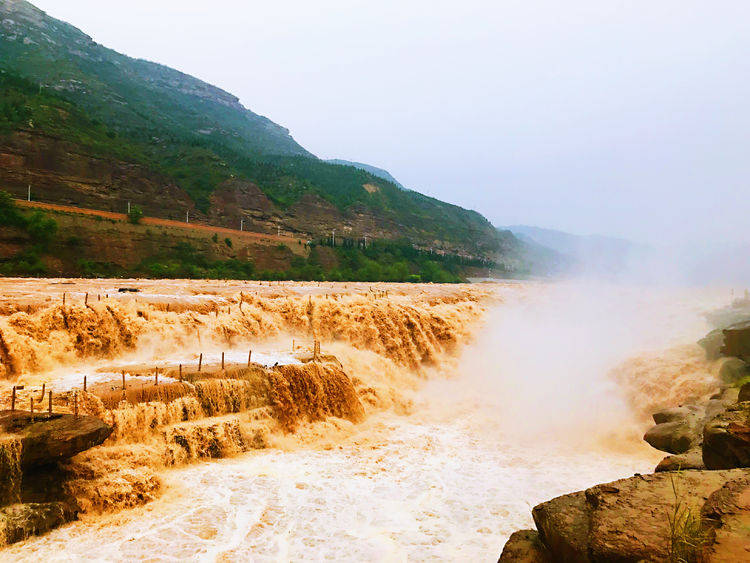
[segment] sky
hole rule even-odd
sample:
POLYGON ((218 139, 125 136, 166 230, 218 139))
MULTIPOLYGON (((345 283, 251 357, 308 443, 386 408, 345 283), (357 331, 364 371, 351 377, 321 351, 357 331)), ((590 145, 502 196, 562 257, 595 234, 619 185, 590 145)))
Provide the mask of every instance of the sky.
POLYGON ((174 67, 236 94, 246 107, 286 127, 300 144, 321 158, 344 158, 383 167, 408 187, 482 213, 496 225, 529 224, 582 234, 597 233, 653 243, 684 244, 727 241, 750 242, 750 1, 635 0, 496 0, 492 1, 352 0, 199 1, 195 0, 35 0, 33 4, 81 29, 100 43, 123 53, 174 67))

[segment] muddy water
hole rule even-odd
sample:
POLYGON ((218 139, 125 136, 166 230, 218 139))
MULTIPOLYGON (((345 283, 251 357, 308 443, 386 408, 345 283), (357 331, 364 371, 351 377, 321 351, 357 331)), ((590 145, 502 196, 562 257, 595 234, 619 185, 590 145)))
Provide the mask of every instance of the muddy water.
POLYGON ((430 381, 420 390, 411 416, 377 413, 345 438, 284 450, 273 449, 166 472, 167 494, 148 506, 106 517, 90 518, 0 552, 6 559, 199 560, 496 560, 509 533, 531 525, 530 507, 553 496, 651 469, 659 457, 638 440, 647 422, 640 406, 710 393, 711 367, 697 359, 690 344, 709 329, 701 313, 725 303, 729 292, 668 290, 566 284, 552 287, 531 284, 520 291, 507 292, 505 303, 491 313, 482 335, 466 351, 451 378, 430 381), (675 384, 654 386, 653 381, 667 378, 675 384))

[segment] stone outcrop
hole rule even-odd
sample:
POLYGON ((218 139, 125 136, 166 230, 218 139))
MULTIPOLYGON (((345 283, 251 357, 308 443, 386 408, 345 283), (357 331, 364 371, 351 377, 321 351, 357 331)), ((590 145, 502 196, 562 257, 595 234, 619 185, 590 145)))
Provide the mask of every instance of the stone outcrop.
POLYGON ((17 504, 0 508, 0 545, 13 543, 24 540, 35 535, 40 535, 71 521, 77 519, 77 510, 72 504, 65 502, 50 502, 46 503, 33 503, 17 504))
POLYGON ((100 444, 111 434, 112 428, 97 418, 89 416, 77 416, 65 414, 35 414, 33 420, 31 413, 24 411, 2 411, 0 415, 0 428, 3 432, 16 436, 21 444, 20 466, 24 470, 36 466, 54 463, 70 457, 80 452, 100 444))
POLYGON ((706 425, 703 432, 703 460, 708 469, 722 469, 738 467, 750 467, 750 402, 741 402, 728 408, 711 419, 706 425))
MULTIPOLYGON (((750 541, 747 529, 742 528, 748 513, 743 509, 750 499, 750 468, 720 471, 693 471, 639 475, 559 497, 537 506, 532 510, 541 545, 536 547, 533 534, 527 531, 516 537, 501 561, 545 561, 541 557, 548 553, 552 561, 578 562, 641 561, 668 561, 671 553, 690 551, 697 556, 702 552, 717 554, 726 552, 729 547, 750 541), (679 528, 687 521, 699 523, 695 537, 689 527, 679 528), (670 520, 676 513, 678 523, 673 530, 670 520), (694 538, 701 545, 696 549, 690 546, 694 538)), ((729 561, 716 555, 711 561, 729 561)))
POLYGON ((550 553, 540 540, 537 530, 520 530, 513 533, 505 545, 498 563, 510 562, 523 563, 552 563, 552 559, 550 553))
POLYGON ((724 344, 720 351, 725 356, 737 357, 745 361, 750 360, 750 321, 746 321, 729 326, 723 330, 723 336, 724 344))

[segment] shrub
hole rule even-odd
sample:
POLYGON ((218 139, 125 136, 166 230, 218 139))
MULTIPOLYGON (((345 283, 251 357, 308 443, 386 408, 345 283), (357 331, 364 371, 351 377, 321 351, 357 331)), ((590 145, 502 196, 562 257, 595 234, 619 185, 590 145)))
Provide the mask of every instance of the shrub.
POLYGON ((232 248, 233 244, 230 238, 226 237, 224 243, 230 248, 232 248))
POLYGON ((128 221, 132 224, 139 224, 144 215, 143 211, 140 206, 135 205, 131 207, 131 208, 127 215, 128 215, 128 221))

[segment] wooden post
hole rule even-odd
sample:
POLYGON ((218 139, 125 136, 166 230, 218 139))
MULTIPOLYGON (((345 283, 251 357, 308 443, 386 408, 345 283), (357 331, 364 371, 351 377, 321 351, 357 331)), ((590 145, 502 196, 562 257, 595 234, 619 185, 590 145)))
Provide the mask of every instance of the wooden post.
POLYGON ((87 376, 84 376, 83 385, 83 391, 86 392, 87 390, 87 376))
POLYGON ((247 366, 249 367, 251 363, 252 350, 249 350, 248 357, 247 366))
POLYGON ((201 371, 202 361, 203 354, 201 353, 200 352, 198 367, 198 372, 200 372, 201 371))
POLYGON ((49 391, 48 394, 48 413, 51 414, 52 414, 52 391, 49 391))
POLYGON ((74 414, 77 418, 78 414, 78 397, 77 392, 74 392, 74 414))
POLYGON ((155 386, 158 386, 158 374, 159 376, 158 368, 156 368, 155 371, 155 386))
POLYGON ((31 420, 33 423, 34 419, 34 401, 33 394, 30 398, 30 406, 31 420))
POLYGON ((182 364, 179 364, 179 382, 182 382, 182 364))
POLYGON ((85 296, 85 306, 88 306, 87 301, 88 303, 88 293, 86 293, 85 296))
POLYGON ((16 393, 18 386, 14 385, 12 389, 11 406, 11 411, 15 411, 16 393))
POLYGON ((101 301, 101 296, 99 293, 97 296, 98 299, 96 300, 101 301))
POLYGON ((66 301, 66 292, 64 292, 63 295, 63 306, 65 305, 66 301))
POLYGON ((45 391, 46 383, 43 383, 41 394, 40 402, 42 402, 44 399, 45 395, 45 391))
POLYGON ((221 357, 221 369, 224 370, 225 364, 225 354, 226 353, 222 352, 221 357))
POLYGON ((292 352, 294 351, 295 347, 295 341, 293 338, 292 345, 292 352))
POLYGON ((126 389, 126 383, 125 374, 125 370, 122 370, 122 390, 125 391, 126 389))

